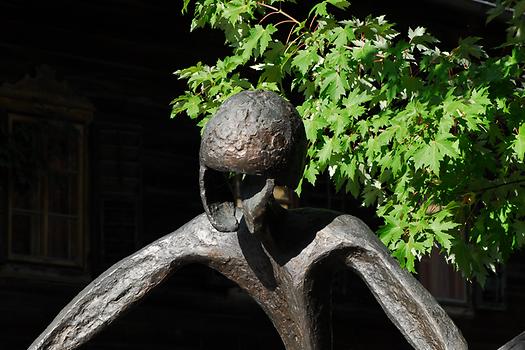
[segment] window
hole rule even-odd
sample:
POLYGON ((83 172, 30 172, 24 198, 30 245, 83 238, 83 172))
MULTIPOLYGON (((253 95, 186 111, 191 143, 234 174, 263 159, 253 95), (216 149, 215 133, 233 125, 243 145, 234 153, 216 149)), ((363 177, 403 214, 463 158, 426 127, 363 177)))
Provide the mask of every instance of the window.
POLYGON ((467 282, 460 272, 456 271, 452 265, 447 263, 443 257, 439 255, 435 248, 429 257, 423 258, 419 264, 418 271, 418 278, 425 288, 440 302, 446 306, 447 311, 462 314, 466 311, 477 309, 504 310, 506 306, 505 290, 506 282, 506 274, 504 268, 499 266, 494 273, 490 272, 482 288, 477 282, 471 283, 467 282))
POLYGON ((443 257, 439 253, 435 248, 429 257, 423 258, 418 267, 418 276, 420 281, 426 289, 430 291, 433 296, 439 301, 447 304, 464 305, 466 306, 469 301, 468 294, 468 288, 467 283, 460 272, 455 271, 453 266, 447 263, 443 257))
POLYGON ((507 276, 505 267, 499 264, 494 272, 489 272, 484 285, 483 288, 478 285, 475 286, 474 297, 475 304, 477 309, 500 310, 505 310, 506 306, 506 284, 507 276))
MULTIPOLYGON (((7 134, 3 128, 0 128, 0 247, 6 247, 7 237, 4 233, 7 227, 7 177, 8 169, 7 142, 7 134)), ((2 251, 0 251, 0 257, 2 257, 2 251)))
POLYGON ((68 121, 55 121, 39 119, 24 115, 8 114, 8 127, 12 143, 12 158, 7 184, 7 258, 12 261, 40 262, 54 265, 83 266, 83 234, 84 224, 83 220, 84 196, 83 180, 84 154, 84 127, 80 124, 68 121))

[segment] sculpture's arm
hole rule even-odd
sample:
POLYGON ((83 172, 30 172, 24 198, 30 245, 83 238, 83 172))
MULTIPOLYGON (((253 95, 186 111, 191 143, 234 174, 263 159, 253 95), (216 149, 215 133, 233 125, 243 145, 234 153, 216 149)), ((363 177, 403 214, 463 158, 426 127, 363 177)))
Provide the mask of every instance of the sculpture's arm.
POLYGON ((497 350, 516 350, 525 349, 525 332, 522 332, 517 336, 501 347, 497 350))
POLYGON ((358 273, 368 286, 388 316, 414 348, 420 350, 458 350, 467 349, 467 343, 453 322, 426 289, 410 274, 401 268, 398 264, 389 254, 385 247, 366 225, 356 218, 349 216, 341 216, 334 223, 339 226, 337 231, 346 231, 345 236, 352 241, 350 245, 357 249, 351 249, 346 261, 347 265, 358 273))
POLYGON ((201 260, 207 254, 207 247, 213 246, 213 237, 210 233, 211 229, 205 216, 201 215, 174 232, 156 241, 112 266, 86 287, 67 305, 62 310, 40 336, 30 345, 29 350, 74 349, 86 342, 95 334, 118 317, 125 310, 131 305, 142 298, 147 292, 163 281, 170 272, 185 264, 201 260))

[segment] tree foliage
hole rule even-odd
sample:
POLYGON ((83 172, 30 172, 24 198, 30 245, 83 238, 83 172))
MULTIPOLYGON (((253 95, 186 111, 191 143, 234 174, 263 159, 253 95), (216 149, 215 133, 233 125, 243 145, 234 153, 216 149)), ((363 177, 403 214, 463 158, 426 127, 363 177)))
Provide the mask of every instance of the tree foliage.
POLYGON ((361 199, 364 205, 373 206, 384 222, 377 234, 403 266, 414 272, 416 261, 436 247, 452 263, 468 277, 476 277, 482 284, 487 272, 525 244, 525 119, 523 115, 525 96, 523 70, 525 62, 523 13, 525 9, 525 1, 507 0, 499 3, 489 12, 489 20, 503 13, 509 17, 508 40, 490 56, 480 44, 480 38, 470 37, 461 40, 453 51, 440 50, 440 42, 423 27, 416 27, 402 34, 384 17, 354 18, 348 1, 335 0, 291 2, 272 0, 184 0, 184 10, 193 12, 192 30, 206 26, 222 30, 232 53, 211 65, 200 63, 176 72, 179 78, 187 80, 188 91, 173 100, 173 116, 185 113, 203 125, 226 98, 244 89, 263 89, 276 91, 284 96, 300 96, 298 110, 303 118, 309 143, 308 162, 302 180, 314 184, 320 173, 328 172, 336 188, 361 199), (297 6, 312 8, 302 18, 296 18, 283 9, 287 5, 291 12, 297 6))

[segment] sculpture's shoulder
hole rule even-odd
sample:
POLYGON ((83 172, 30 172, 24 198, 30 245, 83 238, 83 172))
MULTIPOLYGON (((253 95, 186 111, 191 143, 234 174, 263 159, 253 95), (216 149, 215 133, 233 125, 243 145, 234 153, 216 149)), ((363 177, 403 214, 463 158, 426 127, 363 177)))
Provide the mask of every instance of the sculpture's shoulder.
POLYGON ((218 232, 211 224, 206 213, 200 213, 200 214, 196 216, 192 219, 180 227, 177 231, 182 231, 190 229, 188 228, 199 229, 204 230, 212 232, 218 232))
POLYGON ((333 224, 334 226, 343 227, 351 231, 368 232, 372 233, 372 232, 368 225, 364 221, 357 217, 349 214, 341 214, 334 220, 333 224))
POLYGON ((333 235, 343 240, 360 245, 367 245, 372 244, 376 245, 379 241, 377 237, 365 222, 355 216, 348 214, 339 214, 330 224, 327 228, 331 233, 333 235))
POLYGON ((195 237, 212 237, 216 230, 210 223, 205 213, 201 213, 190 220, 180 227, 174 231, 161 237, 149 245, 147 246, 154 246, 171 245, 175 237, 179 240, 185 240, 183 239, 191 240, 195 237))

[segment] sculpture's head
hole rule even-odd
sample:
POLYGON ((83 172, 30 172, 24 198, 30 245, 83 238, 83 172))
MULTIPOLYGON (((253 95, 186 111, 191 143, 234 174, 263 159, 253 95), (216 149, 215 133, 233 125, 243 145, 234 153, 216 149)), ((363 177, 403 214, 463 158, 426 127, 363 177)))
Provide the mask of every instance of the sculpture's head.
POLYGON ((268 91, 245 91, 228 98, 209 121, 204 130, 200 148, 200 192, 205 211, 212 225, 219 231, 235 231, 238 227, 232 193, 227 190, 228 186, 224 173, 244 174, 240 187, 244 218, 248 228, 252 233, 258 230, 262 224, 267 204, 273 197, 273 189, 276 184, 295 188, 303 172, 307 143, 303 124, 299 115, 293 105, 276 94, 268 91))

